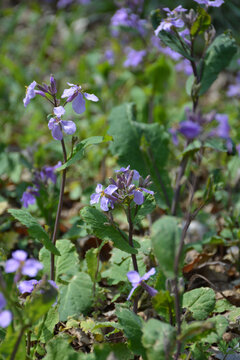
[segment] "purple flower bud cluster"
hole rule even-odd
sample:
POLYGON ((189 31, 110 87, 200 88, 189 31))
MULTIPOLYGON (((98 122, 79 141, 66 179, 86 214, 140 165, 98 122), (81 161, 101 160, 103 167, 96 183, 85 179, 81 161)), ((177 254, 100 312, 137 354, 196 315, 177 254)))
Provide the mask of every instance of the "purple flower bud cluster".
POLYGON ((187 107, 186 112, 187 120, 181 122, 176 126, 169 129, 169 131, 171 134, 174 145, 178 145, 179 141, 178 140, 178 134, 182 134, 187 140, 192 140, 196 138, 201 137, 202 140, 206 139, 210 137, 218 137, 226 140, 226 144, 229 151, 233 150, 232 149, 232 144, 230 136, 230 127, 229 122, 228 115, 224 114, 216 114, 214 111, 202 116, 201 112, 194 112, 190 111, 187 107), (214 119, 218 122, 218 126, 207 132, 204 132, 204 126, 212 123, 214 119))
POLYGON ((37 198, 40 194, 40 189, 41 185, 47 186, 45 185, 47 185, 49 181, 55 184, 57 179, 56 174, 56 169, 62 165, 61 161, 60 161, 54 166, 44 166, 40 171, 36 170, 34 173, 34 177, 33 184, 35 184, 31 187, 28 187, 24 193, 23 194, 21 199, 20 200, 25 208, 28 208, 29 205, 33 205, 36 201, 36 196, 37 198))
POLYGON ((127 300, 129 300, 137 287, 142 286, 149 294, 149 295, 153 297, 154 296, 157 294, 157 290, 147 285, 145 282, 147 280, 152 276, 154 275, 156 271, 155 268, 151 268, 150 270, 141 277, 137 271, 129 271, 127 274, 128 279, 131 283, 132 284, 132 288, 128 296, 127 300))
POLYGON ((116 181, 112 178, 109 179, 110 185, 104 190, 102 185, 98 184, 95 191, 91 196, 90 204, 92 205, 100 202, 100 208, 104 211, 108 211, 109 207, 113 209, 115 204, 117 203, 121 204, 128 203, 128 204, 132 201, 134 201, 136 205, 142 205, 144 201, 144 197, 143 192, 148 193, 154 195, 153 191, 147 189, 147 187, 151 185, 150 176, 147 176, 146 179, 143 179, 136 170, 130 170, 130 165, 126 168, 122 168, 116 171, 117 180, 116 181), (138 185, 137 185, 133 182, 138 182, 138 185))
POLYGON ((21 278, 23 274, 24 275, 31 277, 35 277, 37 274, 39 270, 43 269, 43 265, 38 261, 34 259, 27 259, 28 254, 25 251, 21 250, 17 250, 12 253, 12 258, 6 261, 5 266, 5 272, 7 273, 11 273, 15 272, 14 282, 18 282, 21 278))
POLYGON ((1 292, 0 293, 0 327, 5 328, 11 323, 12 319, 12 313, 8 310, 3 310, 6 305, 6 300, 1 292))

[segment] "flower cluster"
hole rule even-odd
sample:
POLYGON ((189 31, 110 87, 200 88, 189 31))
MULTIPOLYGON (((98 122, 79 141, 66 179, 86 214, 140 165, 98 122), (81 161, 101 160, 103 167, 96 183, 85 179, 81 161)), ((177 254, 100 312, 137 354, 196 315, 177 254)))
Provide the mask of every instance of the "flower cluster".
POLYGON ((117 180, 115 181, 112 177, 109 180, 111 184, 104 190, 102 185, 98 184, 96 188, 95 193, 91 195, 90 205, 100 202, 100 206, 103 211, 108 211, 110 206, 113 210, 115 203, 129 203, 132 201, 134 201, 136 205, 142 205, 144 201, 143 191, 152 195, 155 193, 152 191, 146 188, 151 185, 150 176, 147 176, 146 179, 143 179, 136 170, 130 170, 130 165, 126 168, 122 168, 116 171, 117 180), (138 182, 137 186, 134 182, 138 182))
POLYGON ((154 275, 156 271, 155 268, 151 268, 150 270, 141 277, 137 271, 129 271, 127 274, 128 279, 131 283, 132 284, 132 288, 128 296, 127 300, 129 300, 137 287, 141 286, 148 292, 150 296, 154 296, 157 294, 157 290, 147 285, 145 282, 147 280, 152 276, 154 275))
POLYGON ((21 199, 20 200, 25 208, 26 208, 30 205, 34 204, 36 202, 36 198, 40 195, 39 191, 42 184, 46 186, 48 182, 49 181, 50 181, 55 184, 57 179, 56 174, 56 169, 62 165, 61 161, 60 161, 54 166, 45 166, 39 171, 36 170, 34 173, 34 177, 33 184, 35 184, 31 187, 28 187, 24 193, 23 194, 21 199))
POLYGON ((4 327, 6 327, 11 323, 12 319, 12 313, 8 310, 3 310, 3 309, 6 305, 6 301, 2 293, 0 291, 0 327, 6 328, 4 327))
POLYGON ((116 31, 118 27, 125 27, 134 29, 140 33, 141 35, 145 35, 145 30, 146 20, 140 19, 140 18, 137 14, 133 13, 131 9, 129 8, 120 8, 122 9, 118 9, 111 19, 111 25, 115 31, 112 32, 115 34, 119 33, 116 31))
POLYGON ((184 22, 181 18, 181 13, 187 11, 187 9, 183 8, 182 5, 180 5, 171 11, 169 8, 163 8, 163 9, 167 14, 167 18, 163 19, 155 31, 155 35, 158 36, 159 32, 163 30, 166 31, 170 31, 173 26, 177 28, 181 28, 184 27, 185 23, 184 22))

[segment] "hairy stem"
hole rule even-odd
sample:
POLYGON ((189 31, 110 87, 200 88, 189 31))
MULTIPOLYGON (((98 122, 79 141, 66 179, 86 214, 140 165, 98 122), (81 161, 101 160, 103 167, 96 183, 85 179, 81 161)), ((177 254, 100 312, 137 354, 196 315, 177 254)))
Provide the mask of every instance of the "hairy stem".
MULTIPOLYGON (((52 238, 52 242, 55 246, 56 243, 56 240, 59 227, 59 223, 61 214, 63 199, 65 185, 66 177, 66 169, 64 169, 62 173, 62 177, 60 190, 58 206, 57 211, 52 238)), ((51 280, 54 280, 55 278, 55 273, 54 269, 55 265, 55 256, 52 252, 51 255, 51 280)), ((64 141, 62 138, 61 143, 63 152, 64 164, 67 160, 67 155, 64 141)))

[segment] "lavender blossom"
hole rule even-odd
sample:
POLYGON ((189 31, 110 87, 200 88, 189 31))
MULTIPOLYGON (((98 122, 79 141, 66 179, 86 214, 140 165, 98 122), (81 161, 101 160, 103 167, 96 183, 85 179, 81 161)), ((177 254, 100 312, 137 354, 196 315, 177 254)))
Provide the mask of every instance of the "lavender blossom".
POLYGON ((138 51, 133 49, 129 47, 126 51, 127 53, 127 58, 124 63, 124 67, 136 67, 142 62, 143 58, 146 54, 146 51, 144 50, 138 51))
POLYGON ((12 319, 12 313, 8 310, 2 310, 6 305, 6 301, 2 293, 0 291, 0 327, 5 328, 11 323, 12 319))
POLYGON ((17 250, 12 253, 12 258, 6 261, 5 266, 5 272, 8 273, 16 272, 16 274, 14 280, 16 283, 21 277, 21 275, 26 275, 30 277, 33 277, 37 275, 38 271, 42 269, 43 265, 38 261, 34 259, 27 259, 27 254, 25 251, 21 250, 17 250))
POLYGON ((176 64, 175 68, 177 72, 183 72, 187 75, 189 76, 192 75, 193 72, 191 64, 189 60, 187 59, 185 59, 180 62, 176 64))
POLYGON ((129 271, 127 274, 128 279, 131 283, 132 284, 132 288, 127 298, 128 301, 131 297, 136 288, 140 286, 143 286, 146 291, 148 291, 148 292, 150 296, 154 296, 158 293, 156 292, 158 291, 144 283, 146 282, 145 281, 155 274, 155 268, 151 268, 150 270, 141 277, 137 271, 129 271))
POLYGON ((54 107, 54 111, 55 117, 54 117, 49 120, 48 127, 51 130, 53 138, 56 140, 62 140, 63 138, 62 129, 66 134, 71 135, 76 132, 76 126, 74 122, 72 121, 64 121, 60 118, 63 114, 64 116, 65 110, 62 106, 57 106, 59 107, 54 107))
POLYGON ((33 81, 26 89, 26 94, 24 99, 23 100, 24 106, 27 107, 27 106, 30 102, 30 100, 34 98, 36 94, 35 89, 36 85, 37 85, 36 81, 33 81))
POLYGON ((74 111, 78 114, 81 114, 86 110, 85 105, 85 101, 83 97, 83 96, 88 100, 95 102, 99 101, 98 97, 93 94, 91 94, 84 92, 81 86, 69 83, 67 83, 70 87, 69 89, 65 89, 61 97, 63 98, 67 98, 66 102, 72 102, 72 107, 74 111))
POLYGON ((234 84, 229 85, 227 92, 227 96, 230 97, 236 97, 234 96, 240 97, 240 72, 238 72, 236 79, 236 83, 234 84))
POLYGON ((98 184, 95 190, 97 192, 93 194, 92 193, 90 204, 92 205, 99 202, 100 200, 100 206, 103 211, 108 211, 109 209, 109 205, 113 210, 114 206, 114 201, 118 199, 115 196, 114 198, 114 193, 117 189, 117 186, 115 185, 110 185, 104 190, 103 191, 103 186, 100 184, 98 184))
POLYGON ((111 49, 107 49, 104 54, 105 58, 108 62, 110 65, 114 65, 115 61, 115 55, 113 50, 111 49))
POLYGON ((161 21, 160 25, 159 25, 155 31, 155 35, 158 36, 159 32, 163 30, 168 32, 171 31, 172 26, 176 27, 177 28, 181 28, 185 25, 183 20, 180 17, 180 13, 183 12, 187 11, 188 10, 181 7, 183 6, 179 5, 178 7, 171 11, 169 8, 163 8, 164 11, 167 12, 167 18, 161 21))
POLYGON ((54 166, 44 166, 39 173, 39 177, 43 183, 47 183, 48 180, 52 181, 55 185, 57 178, 56 173, 56 169, 60 167, 62 164, 62 162, 60 161, 54 166))
POLYGON ((192 121, 188 120, 187 120, 179 123, 177 127, 176 127, 169 129, 169 131, 172 135, 172 140, 174 145, 178 145, 178 141, 177 134, 180 133, 185 136, 188 140, 191 140, 199 136, 202 130, 202 127, 198 124, 192 121))
POLYGON ((37 187, 28 187, 24 193, 23 194, 21 200, 20 198, 21 203, 22 201, 23 207, 28 208, 29 205, 31 205, 35 204, 36 200, 36 197, 39 196, 39 188, 37 187))
POLYGON ((114 27, 126 27, 134 29, 138 31, 141 35, 145 35, 145 30, 146 20, 140 19, 138 15, 133 13, 132 13, 131 9, 127 8, 122 8, 116 11, 116 12, 111 19, 111 26, 114 27))
POLYGON ((207 7, 209 6, 216 7, 220 7, 224 2, 224 0, 212 0, 214 1, 206 0, 193 0, 199 4, 203 4, 207 6, 207 7))

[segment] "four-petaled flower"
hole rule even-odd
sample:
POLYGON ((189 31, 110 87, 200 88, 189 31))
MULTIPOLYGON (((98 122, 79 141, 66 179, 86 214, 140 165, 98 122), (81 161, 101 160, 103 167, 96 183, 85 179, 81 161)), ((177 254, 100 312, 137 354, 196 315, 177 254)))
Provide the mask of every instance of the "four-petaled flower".
POLYGON ((6 305, 6 301, 2 293, 0 291, 0 327, 6 328, 4 327, 6 327, 11 323, 12 319, 12 313, 8 310, 2 310, 6 305))
POLYGON ((110 205, 112 209, 114 206, 114 200, 118 200, 113 195, 114 192, 118 189, 116 185, 110 185, 104 190, 103 191, 103 186, 100 184, 98 184, 95 190, 97 192, 93 194, 92 194, 90 198, 91 198, 90 204, 92 205, 99 202, 100 199, 100 206, 103 211, 108 211, 109 209, 109 205, 110 205))
POLYGON ((151 295, 149 296, 154 296, 158 293, 156 292, 158 291, 144 283, 146 282, 145 281, 149 279, 152 275, 154 275, 156 271, 155 268, 151 268, 150 270, 141 277, 140 276, 138 272, 133 270, 134 271, 129 271, 127 274, 128 279, 131 283, 132 285, 132 289, 129 294, 127 300, 129 300, 137 287, 141 286, 151 295))
POLYGON ((36 81, 33 81, 26 89, 26 94, 24 99, 23 100, 24 105, 25 107, 29 104, 31 99, 35 97, 36 93, 35 92, 35 88, 37 84, 36 81))
POLYGON ((167 12, 167 18, 161 21, 160 25, 159 25, 155 31, 155 35, 158 36, 159 32, 163 30, 168 32, 171 31, 172 26, 176 27, 177 28, 181 28, 185 25, 183 20, 180 18, 179 17, 179 13, 187 11, 187 9, 184 9, 180 4, 178 7, 171 11, 169 8, 163 8, 164 11, 167 12))
POLYGON ((22 201, 23 207, 28 208, 29 205, 33 205, 36 201, 36 197, 39 196, 39 189, 36 187, 28 187, 24 193, 23 194, 21 200, 20 198, 21 203, 22 201))
POLYGON ((212 0, 214 1, 208 0, 193 0, 199 4, 203 4, 207 6, 218 7, 220 7, 224 2, 224 0, 212 0))
POLYGON ((76 126, 74 122, 72 121, 65 121, 61 119, 61 116, 65 114, 65 110, 62 105, 57 107, 54 107, 54 111, 55 117, 53 117, 49 120, 48 127, 52 132, 52 135, 55 140, 62 140, 63 138, 62 129, 66 134, 71 135, 76 131, 76 126))
POLYGON ((25 251, 21 250, 17 250, 12 253, 12 258, 6 261, 5 266, 5 272, 8 273, 16 272, 16 274, 14 280, 16 282, 20 279, 21 275, 26 275, 30 277, 35 277, 37 274, 39 270, 43 269, 43 265, 38 261, 34 259, 27 259, 28 254, 25 251))
POLYGON ((82 114, 86 109, 85 106, 85 101, 83 97, 83 96, 88 100, 95 102, 99 101, 98 97, 93 94, 90 94, 86 92, 83 92, 83 90, 81 86, 69 83, 67 83, 70 87, 69 89, 65 89, 61 97, 63 98, 67 98, 66 102, 72 102, 72 107, 74 111, 78 114, 82 114))

